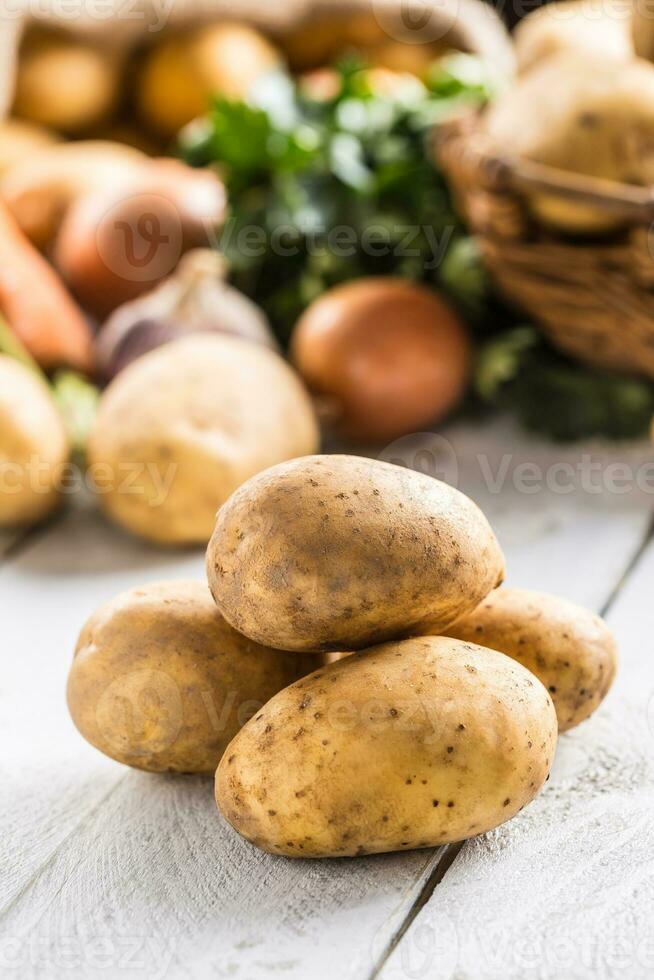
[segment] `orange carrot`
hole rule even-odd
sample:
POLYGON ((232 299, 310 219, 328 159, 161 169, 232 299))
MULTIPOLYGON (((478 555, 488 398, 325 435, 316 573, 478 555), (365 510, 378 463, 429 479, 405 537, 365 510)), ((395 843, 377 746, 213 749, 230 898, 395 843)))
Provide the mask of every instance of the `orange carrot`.
POLYGON ((88 372, 91 368, 91 332, 84 315, 67 290, 57 273, 27 239, 4 204, 0 203, 0 311, 11 328, 40 366, 47 370, 64 365, 88 372))

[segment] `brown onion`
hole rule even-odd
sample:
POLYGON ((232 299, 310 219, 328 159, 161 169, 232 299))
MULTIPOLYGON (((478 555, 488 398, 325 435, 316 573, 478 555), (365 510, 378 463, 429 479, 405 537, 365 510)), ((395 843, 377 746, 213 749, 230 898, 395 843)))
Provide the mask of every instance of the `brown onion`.
POLYGON ((54 249, 54 261, 83 306, 92 313, 103 317, 124 303, 148 291, 173 272, 182 254, 191 248, 206 244, 224 218, 226 198, 223 184, 211 170, 195 170, 175 160, 156 160, 140 167, 130 182, 124 186, 96 191, 82 197, 69 209, 59 230, 54 249))
POLYGON ((459 403, 465 391, 470 369, 471 345, 464 323, 438 294, 424 286, 393 278, 367 278, 336 287, 314 302, 299 320, 292 337, 291 356, 312 392, 322 400, 338 429, 351 438, 380 442, 391 440, 440 420, 459 403))

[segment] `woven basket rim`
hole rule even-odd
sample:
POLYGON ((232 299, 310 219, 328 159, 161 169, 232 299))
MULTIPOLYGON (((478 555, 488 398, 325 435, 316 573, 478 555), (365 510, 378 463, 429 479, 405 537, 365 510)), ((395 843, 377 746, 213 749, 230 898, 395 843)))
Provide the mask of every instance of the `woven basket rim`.
POLYGON ((458 141, 468 162, 477 170, 485 185, 490 189, 522 195, 545 194, 596 209, 633 223, 648 223, 654 221, 654 187, 635 185, 576 173, 495 151, 479 128, 483 110, 471 110, 438 127, 435 132, 436 143, 458 141))

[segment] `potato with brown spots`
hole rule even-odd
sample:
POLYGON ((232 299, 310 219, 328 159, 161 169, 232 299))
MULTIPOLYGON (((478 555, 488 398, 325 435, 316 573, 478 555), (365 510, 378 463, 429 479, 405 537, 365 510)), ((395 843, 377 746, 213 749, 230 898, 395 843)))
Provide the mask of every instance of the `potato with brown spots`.
POLYGON ((147 585, 119 595, 95 612, 81 632, 68 682, 68 703, 73 722, 84 737, 103 753, 127 765, 152 772, 214 772, 223 751, 236 732, 273 694, 316 667, 316 659, 267 650, 236 633, 220 616, 204 583, 182 581, 147 585))
POLYGON ((557 722, 551 698, 538 680, 520 665, 501 654, 449 638, 431 636, 382 645, 318 670, 278 694, 244 727, 228 747, 216 774, 216 800, 224 816, 242 836, 271 853, 300 857, 335 857, 435 846, 480 834, 510 819, 535 796, 547 778, 556 748, 557 722))
POLYGON ((514 588, 502 588, 492 593, 473 611, 448 628, 448 635, 464 640, 472 641, 502 652, 521 663, 540 679, 552 695, 561 732, 571 729, 589 717, 604 699, 614 679, 617 665, 617 651, 614 637, 603 620, 594 613, 564 599, 549 594, 514 588))
POLYGON ((455 489, 428 476, 383 462, 351 456, 337 455, 298 459, 269 469, 240 488, 220 510, 207 555, 209 586, 223 616, 239 631, 265 645, 286 650, 308 651, 353 650, 391 639, 425 633, 427 625, 435 634, 478 604, 503 578, 504 560, 496 539, 483 514, 470 499, 455 489))

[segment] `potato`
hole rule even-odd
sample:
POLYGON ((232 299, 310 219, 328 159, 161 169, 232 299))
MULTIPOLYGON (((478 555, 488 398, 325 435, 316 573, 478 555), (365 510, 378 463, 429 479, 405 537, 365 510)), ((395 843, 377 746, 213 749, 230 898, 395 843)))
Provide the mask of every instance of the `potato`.
POLYGON ((69 676, 67 692, 69 710, 79 732, 101 752, 129 766, 155 772, 214 772, 224 749, 242 725, 279 690, 316 667, 315 659, 264 649, 233 631, 218 613, 205 584, 188 580, 148 584, 115 597, 92 615, 81 632, 69 676))
POLYGON ((318 431, 310 400, 291 368, 276 353, 235 337, 201 334, 175 341, 141 357, 121 373, 104 392, 89 440, 88 455, 91 479, 95 483, 101 505, 113 519, 134 533, 163 544, 208 543, 218 508, 239 485, 256 473, 277 462, 317 450, 318 431))
POLYGON ((347 856, 440 845, 482 833, 510 819, 536 795, 546 779, 557 747, 556 716, 550 695, 526 669, 501 654, 448 638, 430 637, 385 644, 317 671, 278 694, 245 726, 228 747, 216 774, 216 800, 223 814, 241 835, 269 852, 298 857, 347 856))
POLYGON ((466 641, 472 641, 501 652, 518 661, 535 674, 551 693, 558 717, 559 731, 564 732, 578 725, 593 713, 605 697, 614 679, 617 665, 617 653, 615 641, 609 629, 599 616, 564 599, 544 593, 514 588, 502 588, 492 593, 474 610, 448 628, 448 635, 466 641))
POLYGON ((62 419, 46 386, 37 375, 10 357, 0 354, 0 527, 34 524, 48 516, 60 502, 61 479, 70 454, 69 439, 62 419))
POLYGON ((623 63, 633 59, 635 55, 631 29, 632 4, 614 0, 609 8, 603 0, 566 0, 562 2, 552 3, 533 11, 518 24, 514 33, 518 68, 521 73, 531 69, 538 62, 564 51, 601 57, 623 63))
POLYGON ((336 455, 294 460, 264 472, 240 489, 220 510, 206 557, 210 589, 223 615, 237 630, 267 646, 300 651, 354 650, 388 639, 424 632, 427 625, 436 634, 475 605, 503 579, 504 560, 493 532, 477 506, 457 490, 425 475, 376 460, 336 455))
POLYGON ((120 62, 110 50, 55 34, 40 34, 27 41, 18 63, 14 109, 16 114, 36 123, 72 134, 77 134, 106 117, 115 105, 119 92, 120 62))
POLYGON ((345 54, 354 51, 364 52, 389 42, 387 33, 371 11, 358 11, 353 13, 328 13, 303 19, 299 26, 282 36, 279 41, 291 68, 295 71, 301 71, 324 67, 336 61, 345 54))
MULTIPOLYGON (((564 53, 540 63, 492 105, 485 117, 484 127, 490 142, 502 155, 520 157, 577 174, 638 185, 648 185, 654 182, 654 65, 637 59, 628 64, 564 53)), ((572 203, 556 195, 534 194, 529 201, 537 216, 558 229, 575 233, 604 232, 619 225, 621 220, 604 210, 572 203)))
POLYGON ((234 100, 244 99, 257 79, 280 66, 281 57, 263 35, 245 24, 221 23, 203 27, 183 36, 173 36, 156 45, 146 60, 139 83, 138 100, 142 117, 156 131, 165 137, 174 137, 182 127, 209 108, 212 96, 220 96, 234 100))

